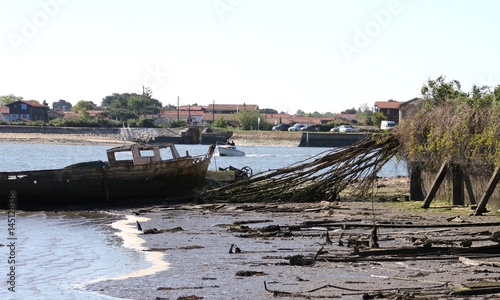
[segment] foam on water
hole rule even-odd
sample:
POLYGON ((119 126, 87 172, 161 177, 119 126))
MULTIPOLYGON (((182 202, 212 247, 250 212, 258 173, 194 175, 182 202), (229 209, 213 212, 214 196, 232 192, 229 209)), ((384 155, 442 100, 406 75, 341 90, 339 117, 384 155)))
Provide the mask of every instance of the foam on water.
POLYGON ((156 274, 157 273, 168 269, 170 265, 168 262, 164 261, 164 256, 163 252, 145 251, 149 249, 143 245, 146 241, 138 236, 140 232, 137 228, 137 222, 145 222, 149 220, 148 218, 129 215, 123 220, 115 221, 111 226, 119 231, 115 234, 123 239, 123 246, 134 251, 144 251, 145 256, 145 260, 151 264, 150 267, 139 270, 123 275, 107 278, 102 278, 88 283, 93 283, 110 280, 119 280, 156 274))
MULTIPOLYGON (((162 253, 144 251, 143 243, 136 226, 136 220, 144 222, 148 219, 130 216, 123 220, 117 220, 117 216, 105 213, 95 213, 91 216, 77 213, 32 213, 18 212, 16 219, 16 283, 15 292, 9 292, 6 275, 0 284, 2 299, 114 299, 110 297, 86 291, 85 285, 92 282, 107 280, 117 280, 153 274, 169 267, 168 263, 164 261, 162 253)), ((0 274, 6 274, 10 266, 6 263, 9 255, 7 247, 0 247, 0 274)), ((0 243, 7 244, 7 230, 0 235, 0 243)), ((0 212, 0 220, 7 220, 5 212, 0 212)))

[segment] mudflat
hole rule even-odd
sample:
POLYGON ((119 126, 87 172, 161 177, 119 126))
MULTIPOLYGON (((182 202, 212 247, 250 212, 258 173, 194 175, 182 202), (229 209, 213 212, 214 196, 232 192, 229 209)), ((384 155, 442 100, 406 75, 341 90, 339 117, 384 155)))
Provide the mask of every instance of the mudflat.
POLYGON ((397 299, 444 299, 452 297, 465 297, 473 299, 495 298, 500 265, 497 261, 500 247, 495 233, 500 221, 494 212, 481 216, 471 216, 472 209, 465 207, 436 206, 425 210, 420 208, 421 203, 380 196, 376 201, 349 199, 332 202, 308 203, 253 203, 167 204, 138 209, 116 211, 121 214, 147 218, 138 235, 146 241, 142 251, 162 253, 170 268, 148 276, 100 282, 86 286, 90 290, 115 297, 131 299, 372 299, 378 298, 397 299))

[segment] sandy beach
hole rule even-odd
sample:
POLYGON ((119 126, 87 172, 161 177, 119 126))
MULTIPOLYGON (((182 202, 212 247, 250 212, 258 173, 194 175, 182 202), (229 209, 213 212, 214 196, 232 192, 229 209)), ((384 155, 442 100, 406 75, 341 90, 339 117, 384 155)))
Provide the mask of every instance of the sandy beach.
POLYGON ((84 145, 110 145, 112 146, 122 144, 131 143, 123 139, 122 135, 108 135, 86 134, 57 134, 35 133, 6 133, 0 132, 0 143, 21 143, 52 144, 61 144, 84 145))

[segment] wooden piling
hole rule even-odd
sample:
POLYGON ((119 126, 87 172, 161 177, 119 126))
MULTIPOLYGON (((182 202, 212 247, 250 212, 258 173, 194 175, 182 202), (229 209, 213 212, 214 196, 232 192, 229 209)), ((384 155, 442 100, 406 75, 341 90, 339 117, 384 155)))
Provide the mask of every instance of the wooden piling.
POLYGON ((424 200, 422 207, 423 208, 429 208, 431 202, 434 198, 437 192, 447 173, 448 169, 448 163, 446 160, 442 165, 440 169, 428 194, 424 200))
POLYGON ((492 176, 491 177, 486 190, 481 199, 475 211, 475 216, 481 215, 482 213, 486 212, 486 206, 488 202, 488 201, 496 187, 500 179, 500 166, 495 169, 495 170, 492 176))

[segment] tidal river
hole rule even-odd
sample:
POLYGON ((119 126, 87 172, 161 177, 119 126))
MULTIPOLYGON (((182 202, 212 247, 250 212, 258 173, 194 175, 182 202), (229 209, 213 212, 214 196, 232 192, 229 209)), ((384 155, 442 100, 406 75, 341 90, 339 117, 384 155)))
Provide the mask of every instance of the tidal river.
MULTIPOLYGON (((115 299, 110 297, 85 291, 85 284, 106 280, 120 280, 126 278, 148 275, 169 268, 161 253, 144 251, 143 242, 136 227, 136 221, 146 221, 138 217, 118 215, 107 212, 56 212, 52 211, 36 212, 12 211, 0 210, 0 255, 0 294, 3 299, 115 299)), ((22 144, 12 144, 0 143, 0 171, 11 171, 60 168, 70 164, 91 160, 106 160, 105 150, 111 147, 101 146, 22 144)), ((323 148, 273 147, 265 146, 241 146, 240 149, 246 152, 246 157, 213 157, 210 170, 231 166, 239 168, 249 167, 256 173, 287 166, 305 160, 330 149, 323 148)), ((402 175, 407 175, 406 164, 392 160, 387 164, 379 175, 387 177, 402 175)), ((179 152, 183 155, 187 150, 190 155, 200 155, 206 153, 208 145, 177 145, 179 152)))

